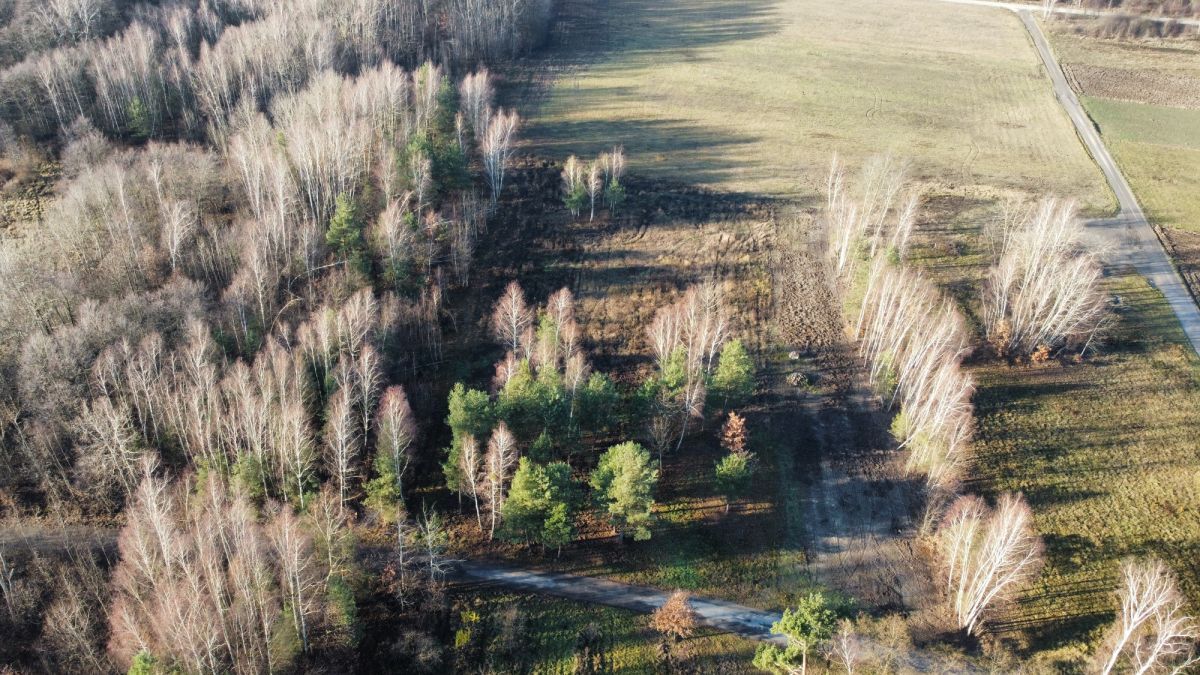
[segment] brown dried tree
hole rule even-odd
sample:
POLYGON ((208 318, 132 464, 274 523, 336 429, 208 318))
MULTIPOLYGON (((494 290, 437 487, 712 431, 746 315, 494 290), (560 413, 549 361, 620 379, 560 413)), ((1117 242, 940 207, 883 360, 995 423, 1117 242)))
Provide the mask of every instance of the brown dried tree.
POLYGON ((651 627, 664 636, 678 641, 691 636, 695 631, 698 621, 697 615, 690 601, 690 594, 682 590, 675 590, 662 605, 653 612, 650 622, 651 627))

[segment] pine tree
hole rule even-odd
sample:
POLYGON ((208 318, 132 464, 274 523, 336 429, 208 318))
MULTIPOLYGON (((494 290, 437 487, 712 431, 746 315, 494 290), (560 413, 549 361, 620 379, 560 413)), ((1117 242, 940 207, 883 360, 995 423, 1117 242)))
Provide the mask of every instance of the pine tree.
POLYGON ((627 532, 632 534, 635 541, 649 540, 651 533, 649 529, 654 504, 653 491, 659 475, 656 463, 651 461, 650 454, 637 443, 627 442, 610 448, 601 457, 596 469, 591 473, 590 482, 600 507, 605 512, 619 537, 623 537, 627 532))
POLYGON ((759 668, 780 674, 806 673, 807 657, 810 651, 831 637, 837 616, 821 593, 815 592, 802 598, 795 609, 786 609, 782 618, 772 626, 771 632, 787 637, 787 647, 781 648, 771 645, 765 645, 759 648, 754 659, 754 665, 759 668))
POLYGON ((364 225, 356 199, 343 192, 336 197, 334 214, 331 218, 326 234, 326 243, 345 261, 362 269, 364 262, 363 250, 364 246, 363 231, 364 225))
POLYGON ((755 380, 755 368, 752 358, 742 342, 735 339, 725 344, 721 350, 719 360, 713 376, 710 389, 713 394, 721 397, 725 405, 738 405, 747 401, 754 392, 755 380))
POLYGON ((715 481, 718 492, 724 496, 726 502, 725 511, 728 512, 732 501, 744 495, 748 492, 754 469, 753 462, 753 455, 749 453, 737 453, 731 452, 719 461, 715 468, 715 481))
POLYGON ((509 540, 538 543, 544 547, 560 548, 573 538, 573 514, 576 498, 569 465, 558 461, 543 466, 522 456, 512 480, 503 509, 504 525, 502 536, 509 540))

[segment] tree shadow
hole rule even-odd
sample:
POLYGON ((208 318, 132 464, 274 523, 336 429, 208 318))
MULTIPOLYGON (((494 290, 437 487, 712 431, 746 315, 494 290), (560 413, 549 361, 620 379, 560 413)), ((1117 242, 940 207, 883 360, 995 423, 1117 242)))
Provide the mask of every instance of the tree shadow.
POLYGON ((666 62, 704 62, 707 51, 726 43, 756 39, 780 30, 774 0, 749 0, 733 3, 717 0, 565 0, 544 47, 506 70, 499 92, 501 101, 520 110, 529 122, 523 134, 542 152, 561 157, 574 153, 589 157, 620 143, 647 157, 670 157, 671 168, 696 183, 719 184, 739 168, 728 160, 728 148, 754 143, 759 139, 677 119, 646 119, 594 121, 569 121, 574 111, 638 104, 641 94, 630 87, 581 86, 581 74, 592 68, 612 73, 653 66, 666 62), (566 110, 551 110, 554 105, 566 110))

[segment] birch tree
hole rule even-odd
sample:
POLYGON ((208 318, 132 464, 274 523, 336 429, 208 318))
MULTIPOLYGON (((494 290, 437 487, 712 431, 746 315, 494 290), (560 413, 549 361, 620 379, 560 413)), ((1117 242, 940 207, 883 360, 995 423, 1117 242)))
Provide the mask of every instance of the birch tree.
POLYGON ((594 220, 596 202, 597 198, 602 192, 604 185, 601 176, 601 170, 599 161, 592 161, 588 166, 585 178, 585 188, 589 199, 590 207, 589 222, 594 220))
POLYGON ((487 130, 494 97, 494 90, 489 72, 485 67, 474 72, 467 74, 460 83, 459 90, 460 105, 471 127, 472 133, 477 143, 482 143, 482 139, 487 130))
POLYGON ((983 319, 988 339, 1003 350, 1029 354, 1041 347, 1053 350, 1076 343, 1086 350, 1105 321, 1106 299, 1100 285, 1103 274, 1099 259, 1083 247, 1083 227, 1073 203, 1049 199, 1030 211, 1026 219, 1004 233, 1003 244, 999 260, 991 269, 983 293, 983 319))
POLYGON ((280 509, 270 524, 268 534, 279 564, 280 572, 280 584, 288 600, 297 637, 300 639, 303 652, 308 653, 310 646, 309 640, 311 617, 317 609, 316 595, 319 587, 313 544, 310 536, 303 531, 300 520, 286 506, 280 509))
POLYGON ((1014 592, 1035 573, 1041 563, 1041 540, 1033 532, 1031 511, 1020 495, 1004 493, 991 508, 980 498, 968 495, 959 498, 950 508, 937 535, 944 566, 944 577, 958 626, 968 634, 976 634, 987 612, 1014 592))
POLYGON ((411 465, 417 429, 413 414, 403 388, 399 386, 390 386, 383 392, 376 416, 376 433, 377 470, 381 462, 379 458, 386 458, 386 465, 379 474, 392 476, 400 499, 403 499, 403 488, 404 478, 411 465))
POLYGON ((574 155, 570 155, 564 163, 561 174, 563 186, 563 195, 564 203, 574 216, 578 217, 586 196, 586 192, 584 172, 584 164, 574 155))
POLYGON ((504 422, 500 422, 493 431, 484 460, 485 469, 484 480, 485 495, 491 520, 488 537, 493 539, 506 496, 508 482, 511 476, 518 454, 515 438, 504 422))
POLYGON ((492 334, 508 349, 515 354, 522 354, 523 339, 527 330, 532 326, 534 319, 534 312, 528 307, 522 287, 515 281, 511 281, 494 307, 491 322, 492 334))
POLYGON ((461 437, 458 458, 458 465, 461 487, 471 498, 477 518, 477 523, 482 532, 482 520, 479 500, 480 492, 484 490, 485 480, 483 460, 480 454, 478 442, 473 435, 467 434, 461 437))
POLYGON ((327 412, 326 447, 329 472, 337 482, 340 504, 343 509, 350 496, 353 481, 358 477, 360 440, 350 392, 344 388, 339 390, 331 397, 327 412))
POLYGON ((480 149, 483 156, 484 168, 491 188, 492 204, 496 203, 503 187, 506 170, 515 151, 516 133, 520 121, 516 111, 506 112, 501 109, 491 116, 486 131, 480 144, 480 149))
POLYGON ((856 186, 848 184, 845 167, 835 154, 826 183, 825 227, 827 251, 838 277, 844 281, 850 279, 862 256, 871 262, 884 252, 895 258, 903 258, 907 251, 919 204, 919 194, 908 187, 907 164, 888 156, 872 157, 864 166, 856 186))
POLYGON ((1118 593, 1119 604, 1117 618, 1097 656, 1099 672, 1105 675, 1114 672, 1123 662, 1125 667, 1119 672, 1132 672, 1138 675, 1149 672, 1186 672, 1187 668, 1200 661, 1200 655, 1196 651, 1196 641, 1200 634, 1200 628, 1192 617, 1185 615, 1186 602, 1178 590, 1175 577, 1161 560, 1150 559, 1145 561, 1129 560, 1121 564, 1121 587, 1118 593))

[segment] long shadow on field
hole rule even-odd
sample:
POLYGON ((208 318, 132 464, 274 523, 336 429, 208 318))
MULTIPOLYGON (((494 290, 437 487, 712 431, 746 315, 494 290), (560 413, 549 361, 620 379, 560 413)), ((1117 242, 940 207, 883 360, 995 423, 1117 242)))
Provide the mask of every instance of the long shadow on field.
MULTIPOLYGON (((621 120, 556 121, 548 124, 530 124, 529 135, 534 138, 538 151, 555 157, 577 154, 586 158, 607 150, 616 145, 623 145, 646 157, 670 157, 670 167, 691 183, 717 184, 731 177, 734 171, 745 171, 751 167, 733 160, 729 151, 732 147, 755 143, 761 139, 751 135, 731 133, 679 119, 625 119, 621 120)), ((597 92, 589 91, 582 94, 577 105, 581 108, 590 107, 589 99, 597 92)))
POLYGON ((570 122, 572 111, 638 105, 641 94, 625 87, 581 87, 580 76, 591 67, 609 73, 665 62, 704 62, 706 50, 728 42, 755 39, 779 30, 774 0, 564 0, 546 46, 532 57, 507 70, 500 100, 517 109, 530 121, 524 135, 532 141, 538 152, 562 157, 572 153, 590 156, 622 143, 643 156, 667 156, 688 182, 713 184, 727 178, 735 168, 727 159, 729 146, 756 142, 756 138, 671 119, 643 119, 606 122, 570 122), (542 111, 545 103, 561 109, 542 111))

